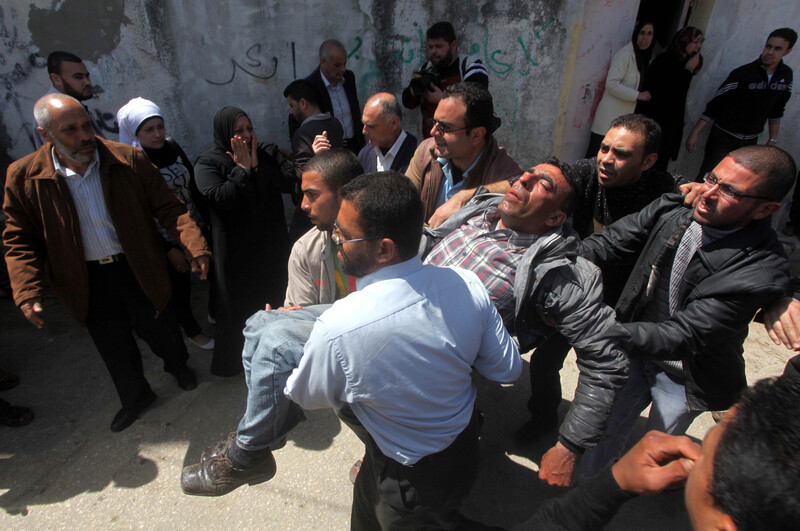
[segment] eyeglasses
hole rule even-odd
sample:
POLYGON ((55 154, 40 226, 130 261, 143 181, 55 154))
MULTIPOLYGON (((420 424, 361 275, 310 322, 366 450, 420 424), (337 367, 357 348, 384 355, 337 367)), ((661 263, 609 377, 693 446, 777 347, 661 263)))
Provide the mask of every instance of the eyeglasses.
POLYGON ((433 128, 440 134, 444 135, 445 134, 468 129, 468 126, 458 128, 454 128, 443 125, 440 121, 434 120, 433 124, 433 128))
POLYGON ((745 198, 761 199, 762 200, 773 201, 773 199, 769 197, 745 194, 738 191, 728 184, 724 183, 720 183, 717 177, 710 173, 706 173, 703 178, 704 182, 709 188, 713 188, 718 185, 720 194, 724 197, 731 200, 745 198))
POLYGON ((347 240, 343 240, 341 230, 338 223, 334 222, 334 229, 331 236, 334 243, 340 246, 346 243, 351 243, 355 242, 373 240, 382 238, 379 236, 370 237, 351 239, 347 240))

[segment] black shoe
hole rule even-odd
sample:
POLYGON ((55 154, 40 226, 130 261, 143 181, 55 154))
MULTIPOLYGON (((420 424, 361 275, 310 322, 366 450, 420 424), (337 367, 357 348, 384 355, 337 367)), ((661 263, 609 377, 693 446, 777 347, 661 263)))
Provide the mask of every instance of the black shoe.
POLYGON ((133 406, 128 408, 124 407, 116 414, 111 424, 110 428, 112 432, 119 432, 124 430, 136 421, 142 412, 155 402, 156 396, 152 391, 148 391, 148 393, 143 397, 133 406))
POLYGON ((195 374, 190 368, 187 367, 179 372, 172 373, 176 380, 179 387, 184 390, 187 391, 197 388, 197 382, 195 374))
POLYGON ((235 431, 225 441, 206 448, 203 453, 200 463, 188 466, 183 469, 181 477, 181 486, 184 494, 206 496, 221 496, 228 493, 246 483, 252 486, 269 480, 276 474, 276 464, 271 451, 265 449, 263 457, 254 465, 245 469, 235 468, 227 455, 231 445, 235 443, 235 431))
POLYGON ((515 432, 514 438, 517 443, 526 444, 534 442, 541 437, 550 433, 558 427, 558 416, 546 417, 546 418, 537 416, 530 419, 515 432))

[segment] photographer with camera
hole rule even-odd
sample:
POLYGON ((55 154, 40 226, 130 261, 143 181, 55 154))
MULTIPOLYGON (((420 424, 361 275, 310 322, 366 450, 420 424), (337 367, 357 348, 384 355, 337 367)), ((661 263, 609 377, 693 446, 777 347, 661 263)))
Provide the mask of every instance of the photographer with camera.
POLYGON ((414 70, 410 84, 402 93, 402 103, 406 108, 413 109, 422 104, 421 110, 423 119, 422 130, 424 138, 429 138, 433 122, 433 116, 445 88, 463 81, 469 81, 488 89, 488 72, 480 60, 468 63, 466 58, 459 62, 456 37, 453 26, 448 22, 437 22, 427 30, 428 59, 418 70, 414 70))

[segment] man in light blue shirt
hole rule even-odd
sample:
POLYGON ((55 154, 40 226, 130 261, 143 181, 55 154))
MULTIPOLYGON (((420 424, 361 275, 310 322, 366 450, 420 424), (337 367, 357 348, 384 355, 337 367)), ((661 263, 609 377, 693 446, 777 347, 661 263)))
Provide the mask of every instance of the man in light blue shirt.
POLYGON ((457 509, 476 478, 479 422, 474 407, 476 392, 471 375, 473 368, 489 380, 513 382, 521 372, 521 357, 482 283, 475 274, 461 269, 424 266, 416 254, 422 229, 422 204, 416 191, 408 180, 391 171, 362 176, 345 186, 334 236, 339 245, 339 257, 347 273, 358 277, 356 292, 334 304, 314 325, 299 366, 287 381, 286 394, 305 409, 333 407, 339 410, 349 406, 355 418, 368 431, 367 452, 355 486, 352 529, 376 529, 412 523, 417 526, 453 526, 461 520, 457 509), (406 494, 414 489, 416 501, 400 509, 390 499, 402 489, 406 494), (378 474, 387 467, 394 472, 386 478, 378 474))

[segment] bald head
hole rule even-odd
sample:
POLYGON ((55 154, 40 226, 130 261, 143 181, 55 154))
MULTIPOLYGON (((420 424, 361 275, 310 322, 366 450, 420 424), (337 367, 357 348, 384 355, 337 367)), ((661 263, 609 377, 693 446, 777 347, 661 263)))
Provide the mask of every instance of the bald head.
POLYGON ((402 113, 401 108, 395 96, 388 93, 377 93, 368 99, 363 111, 362 120, 364 125, 363 132, 370 143, 384 151, 388 151, 396 142, 402 131, 400 124, 402 113))
POLYGON ((88 165, 94 158, 96 147, 96 141, 93 127, 87 112, 81 103, 73 97, 59 93, 52 93, 44 96, 37 101, 34 107, 34 113, 38 126, 37 130, 44 139, 51 142, 55 148, 60 162, 70 169, 82 174, 88 165))
POLYGON ((42 97, 34 104, 34 116, 37 122, 37 126, 49 132, 51 130, 52 118, 53 113, 66 109, 79 109, 86 113, 85 109, 79 101, 71 96, 61 93, 52 93, 42 97))

